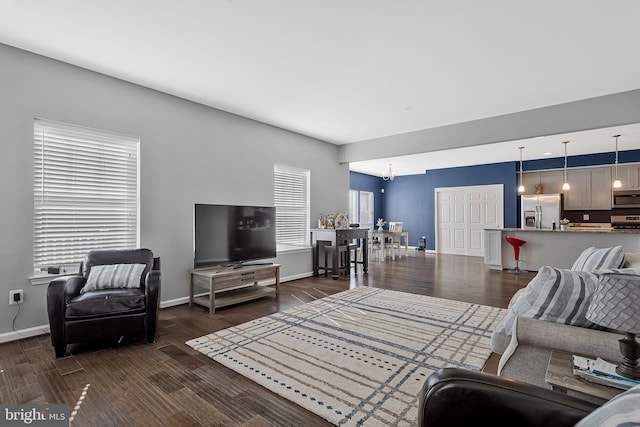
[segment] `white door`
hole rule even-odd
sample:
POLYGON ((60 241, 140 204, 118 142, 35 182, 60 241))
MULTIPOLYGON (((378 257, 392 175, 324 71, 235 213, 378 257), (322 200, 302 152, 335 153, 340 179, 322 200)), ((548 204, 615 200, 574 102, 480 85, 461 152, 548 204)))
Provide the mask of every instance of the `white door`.
POLYGON ((436 240, 436 251, 441 253, 477 256, 483 256, 484 240, 484 228, 503 228, 503 185, 487 185, 483 186, 440 188, 435 190, 436 216, 435 220, 436 240))
POLYGON ((462 192, 436 192, 437 200, 436 207, 436 211, 440 214, 435 216, 439 219, 439 226, 436 226, 436 248, 437 252, 453 254, 466 254, 465 232, 467 211, 466 194, 462 192))

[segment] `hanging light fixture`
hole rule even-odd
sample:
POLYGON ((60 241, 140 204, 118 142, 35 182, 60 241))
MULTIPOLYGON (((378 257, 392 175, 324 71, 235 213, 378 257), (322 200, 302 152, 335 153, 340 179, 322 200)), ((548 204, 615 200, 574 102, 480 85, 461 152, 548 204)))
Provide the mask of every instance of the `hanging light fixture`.
POLYGON ((525 188, 523 184, 522 173, 523 175, 523 168, 522 151, 524 147, 519 147, 520 153, 520 161, 519 176, 519 180, 518 193, 521 194, 525 192, 525 188))
POLYGON ((570 186, 567 179, 567 145, 570 141, 565 141, 563 142, 564 146, 564 182, 562 188, 562 190, 570 190, 570 186))
POLYGON ((392 168, 392 164, 390 162, 388 169, 388 171, 384 172, 382 177, 384 181, 388 180, 392 180, 393 181, 395 177, 395 173, 392 168))
POLYGON ((615 179, 613 182, 613 188, 621 188, 622 184, 618 177, 618 137, 621 135, 614 135, 615 141, 615 179))

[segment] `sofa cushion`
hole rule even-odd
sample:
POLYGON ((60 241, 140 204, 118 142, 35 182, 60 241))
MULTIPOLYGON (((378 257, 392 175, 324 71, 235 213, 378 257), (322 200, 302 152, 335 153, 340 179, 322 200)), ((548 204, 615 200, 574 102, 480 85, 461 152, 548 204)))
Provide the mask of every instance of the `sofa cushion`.
POLYGON ((571 268, 572 271, 593 271, 601 269, 608 269, 621 267, 624 261, 624 254, 622 246, 615 246, 617 247, 601 248, 590 247, 584 250, 576 260, 571 268))
POLYGON ((588 327, 596 327, 593 323, 586 319, 586 313, 598 281, 598 275, 590 272, 581 272, 555 268, 548 266, 543 266, 529 283, 507 311, 505 316, 496 327, 495 333, 510 335, 516 317, 520 316, 577 326, 588 327))
POLYGON ((623 268, 640 268, 640 253, 625 253, 624 256, 624 261, 622 267, 623 268))
POLYGON ((111 264, 109 265, 97 265, 92 267, 90 271, 85 285, 81 290, 82 294, 88 292, 104 289, 127 288, 139 288, 141 283, 141 276, 146 266, 145 264, 111 264))
POLYGON ((592 412, 576 424, 576 427, 603 427, 626 426, 637 426, 640 419, 640 385, 638 385, 616 396, 603 405, 592 412))
POLYGON ((67 302, 65 314, 65 318, 69 320, 90 318, 95 317, 116 316, 124 314, 129 314, 137 312, 144 312, 145 308, 145 295, 140 288, 129 289, 101 290, 90 292, 76 296, 67 302))

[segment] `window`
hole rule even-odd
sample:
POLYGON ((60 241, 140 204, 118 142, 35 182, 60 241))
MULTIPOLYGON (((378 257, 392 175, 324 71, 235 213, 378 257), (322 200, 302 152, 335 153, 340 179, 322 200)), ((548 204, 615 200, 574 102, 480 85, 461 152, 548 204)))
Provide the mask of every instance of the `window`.
POLYGON ((34 123, 34 268, 79 263, 90 249, 106 249, 133 248, 138 246, 138 204, 139 138, 36 119, 34 123))
POLYGON ((363 228, 373 229, 374 221, 374 194, 371 192, 361 191, 359 201, 359 219, 360 227, 363 228))
POLYGON ((358 204, 359 194, 358 190, 354 190, 350 189, 349 192, 349 223, 359 223, 359 208, 358 204))
POLYGON ((275 164, 274 169, 274 205, 276 209, 276 236, 277 250, 281 250, 305 247, 309 247, 310 243, 310 171, 280 164, 275 164))
POLYGON ((350 222, 358 222, 361 228, 373 229, 373 202, 374 198, 372 192, 354 190, 350 190, 349 197, 349 208, 350 222))

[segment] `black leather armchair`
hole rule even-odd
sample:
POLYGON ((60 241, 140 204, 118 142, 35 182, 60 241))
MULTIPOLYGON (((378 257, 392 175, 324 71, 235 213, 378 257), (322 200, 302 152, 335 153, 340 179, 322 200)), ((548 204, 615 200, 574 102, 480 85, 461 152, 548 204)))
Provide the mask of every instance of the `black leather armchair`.
POLYGON ((534 385, 486 373, 458 368, 442 368, 429 376, 422 389, 419 406, 419 427, 445 426, 450 427, 475 425, 512 426, 524 427, 531 426, 573 426, 599 406, 596 404, 534 385))
POLYGON ((126 250, 98 250, 89 252, 81 264, 78 276, 64 277, 51 281, 47 289, 47 306, 52 343, 57 357, 66 356, 67 344, 88 341, 144 334, 148 343, 155 342, 156 327, 159 310, 161 279, 159 258, 155 258, 150 249, 128 249, 126 250), (127 288, 105 289, 81 293, 93 266, 113 264, 145 264, 139 288, 127 288))

